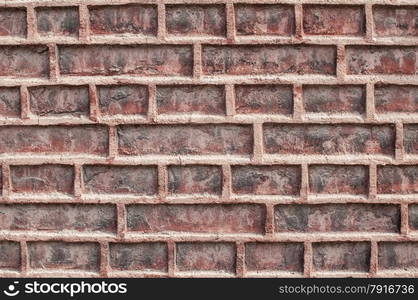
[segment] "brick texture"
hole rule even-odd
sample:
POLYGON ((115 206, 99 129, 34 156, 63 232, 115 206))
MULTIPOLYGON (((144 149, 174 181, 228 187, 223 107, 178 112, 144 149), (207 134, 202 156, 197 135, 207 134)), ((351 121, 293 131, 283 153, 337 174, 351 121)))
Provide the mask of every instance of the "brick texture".
POLYGON ((331 0, 220 0, 214 1, 84 0, 5 0, 0 7, 0 277, 98 277, 338 277, 418 277, 418 8, 415 0, 331 0))

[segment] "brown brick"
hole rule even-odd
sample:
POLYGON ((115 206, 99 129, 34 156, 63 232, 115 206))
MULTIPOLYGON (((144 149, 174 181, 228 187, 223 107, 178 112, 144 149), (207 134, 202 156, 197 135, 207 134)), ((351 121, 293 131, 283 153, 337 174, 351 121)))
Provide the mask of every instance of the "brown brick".
POLYGON ((263 114, 281 114, 290 115, 293 111, 293 94, 292 87, 287 85, 239 85, 235 87, 235 102, 236 112, 240 114, 262 113, 263 114))
POLYGON ((190 114, 225 115, 225 95, 223 86, 215 85, 186 85, 176 86, 157 86, 157 95, 156 97, 158 113, 163 114, 172 114, 185 113, 190 114))
POLYGON ((368 185, 369 177, 368 166, 349 165, 313 165, 309 167, 309 185, 311 193, 326 194, 368 194, 368 185))
POLYGON ((114 165, 110 166, 104 165, 88 165, 83 167, 83 180, 86 191, 90 193, 109 194, 140 194, 151 195, 156 193, 158 189, 157 171, 155 167, 141 166, 118 166, 114 165))
POLYGON ((177 194, 222 194, 222 167, 216 166, 190 165, 188 166, 170 166, 168 169, 168 189, 170 193, 177 194))
MULTIPOLYGON (((193 70, 192 53, 190 46, 160 45, 139 45, 135 46, 121 45, 93 45, 89 46, 59 46, 59 63, 61 74, 66 75, 92 76, 97 75, 103 75, 107 76, 124 74, 148 76, 152 75, 169 76, 173 75, 184 76, 191 75, 193 70)), ((0 59, 2 56, 0 49, 0 59)))
POLYGON ((110 86, 98 86, 97 89, 98 93, 100 110, 103 115, 115 115, 119 114, 126 115, 132 115, 136 114, 141 115, 146 115, 148 111, 148 89, 146 86, 138 85, 112 85, 110 86))
POLYGON ((166 26, 168 34, 179 35, 184 35, 191 36, 195 35, 200 36, 224 36, 226 32, 225 5, 166 5, 166 26))
POLYGON ((154 271, 167 272, 168 258, 167 245, 164 243, 110 243, 110 265, 113 270, 118 270, 122 271, 129 270, 154 271))
POLYGON ((81 116, 89 116, 89 92, 87 86, 65 86, 59 85, 57 86, 41 86, 29 88, 30 100, 30 108, 32 113, 42 116, 60 116, 64 115, 81 116))
POLYGON ((299 166, 282 166, 278 165, 268 166, 263 166, 244 165, 240 166, 232 166, 232 188, 234 193, 241 194, 273 195, 298 195, 300 190, 301 172, 299 166))
POLYGON ((66 165, 31 165, 29 166, 12 166, 10 167, 12 191, 16 193, 60 193, 71 194, 73 193, 74 179, 74 167, 66 165))
POLYGON ((377 173, 377 189, 378 193, 387 194, 405 194, 418 193, 418 166, 414 165, 401 165, 397 166, 389 165, 384 166, 378 166, 377 173))
POLYGON ((418 230, 418 205, 416 204, 414 204, 409 206, 409 225, 412 230, 418 230))
POLYGON ((25 9, 17 8, 0 8, 0 36, 8 36, 25 37, 27 32, 26 11, 25 9))
POLYGON ((346 124, 336 125, 322 125, 310 124, 304 125, 266 124, 264 127, 264 140, 265 150, 267 153, 286 154, 319 154, 323 155, 352 154, 378 154, 393 155, 395 138, 394 133, 394 129, 392 125, 373 125, 375 126, 346 124))
POLYGON ((127 222, 129 231, 133 231, 149 233, 164 232, 184 232, 207 233, 264 233, 265 211, 262 205, 249 205, 245 204, 227 205, 210 204, 194 205, 171 205, 131 205, 127 206, 127 222))
POLYGON ((329 243, 313 243, 313 266, 316 271, 348 271, 369 272, 371 249, 370 243, 364 242, 331 242, 329 243))
POLYGON ((169 126, 165 125, 147 126, 134 126, 127 125, 118 127, 119 147, 119 153, 123 155, 165 154, 177 155, 188 154, 250 154, 252 151, 252 131, 251 127, 243 125, 196 125, 192 126, 186 125, 175 125, 169 126))
POLYGON ((234 75, 282 74, 288 73, 303 74, 318 74, 331 75, 336 73, 336 49, 332 46, 258 46, 241 45, 243 46, 204 46, 202 52, 202 65, 203 73, 209 75, 225 74, 234 75))
POLYGON ((347 73, 350 74, 407 74, 411 75, 416 73, 416 49, 412 47, 374 46, 346 46, 346 53, 347 73))
POLYGON ((45 46, 0 46, 0 76, 17 77, 46 77, 49 71, 48 52, 48 48, 45 46))
POLYGON ((404 142, 405 150, 407 154, 418 154, 418 125, 414 124, 409 124, 411 125, 404 125, 404 142))
POLYGON ((365 16, 363 6, 329 5, 304 5, 303 10, 303 29, 305 34, 312 35, 349 35, 354 36, 359 35, 363 35, 365 31, 365 16))
POLYGON ((111 233, 116 230, 116 212, 114 206, 110 205, 86 204, 1 204, 0 211, 2 215, 0 219, 0 230, 23 231, 63 231, 67 230, 81 232, 87 232, 91 233, 98 232, 104 232, 111 233))
POLYGON ((344 85, 337 86, 323 85, 307 85, 303 87, 303 103, 306 112, 319 113, 354 113, 361 114, 365 112, 365 91, 362 86, 344 85))
POLYGON ((378 261, 380 270, 390 270, 415 271, 418 267, 418 242, 402 242, 398 243, 394 242, 379 242, 379 247, 378 254, 379 252, 378 261))
POLYGON ((77 7, 52 7, 48 8, 36 8, 37 27, 38 33, 42 36, 46 36, 50 35, 57 36, 78 36, 79 26, 79 15, 77 7))
POLYGON ((97 271, 99 267, 99 244, 93 243, 79 243, 57 242, 28 242, 29 261, 29 265, 31 269, 52 270, 60 270, 97 271))
POLYGON ((418 112, 418 86, 398 85, 381 85, 375 87, 375 99, 376 111, 380 113, 401 112, 414 113, 418 112))
POLYGON ((392 36, 396 37, 405 36, 413 36, 418 37, 418 7, 410 6, 373 6, 374 31, 377 36, 392 36))
POLYGON ((235 6, 236 31, 238 35, 271 35, 290 36, 295 32, 294 8, 289 5, 248 4, 239 4, 235 6))
POLYGON ((21 111, 20 106, 20 93, 19 88, 11 87, 13 88, 2 87, 4 88, 0 88, 0 117, 20 117, 21 111))
POLYGON ((247 243, 245 247, 245 257, 246 269, 251 272, 252 271, 262 272, 263 271, 278 271, 297 272, 299 273, 303 271, 304 255, 304 248, 302 243, 247 243))
POLYGON ((400 211, 398 206, 394 205, 366 204, 322 204, 318 205, 279 205, 275 207, 275 224, 276 232, 371 232, 399 232, 400 220, 400 211))
POLYGON ((15 242, 5 241, 0 241, 0 269, 5 270, 11 270, 15 271, 19 269, 20 267, 21 262, 20 247, 19 243, 15 242))
POLYGON ((127 33, 134 34, 139 34, 149 36, 155 36, 157 32, 157 10, 155 5, 145 5, 129 4, 127 5, 97 6, 89 6, 90 16, 90 27, 93 34, 123 34, 127 33))
POLYGON ((235 273, 235 260, 236 250, 233 243, 178 243, 176 246, 176 262, 178 271, 215 271, 220 272, 235 273))

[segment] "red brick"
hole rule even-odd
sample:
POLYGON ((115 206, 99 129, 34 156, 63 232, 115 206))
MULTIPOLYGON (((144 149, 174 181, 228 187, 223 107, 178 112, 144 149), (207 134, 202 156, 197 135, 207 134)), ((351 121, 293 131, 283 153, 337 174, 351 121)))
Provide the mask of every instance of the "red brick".
POLYGON ((25 37, 27 32, 26 11, 25 9, 15 8, 0 8, 0 36, 8 36, 25 37))
POLYGON ((79 243, 57 242, 28 242, 29 262, 30 268, 38 270, 55 270, 98 271, 100 254, 99 253, 99 244, 93 243, 79 243))
POLYGON ((38 33, 42 36, 46 36, 50 35, 55 36, 78 36, 79 28, 79 15, 77 7, 52 7, 48 8, 36 8, 37 27, 38 33))
POLYGON ((290 115, 293 111, 293 91, 291 86, 285 85, 239 85, 235 87, 235 104, 236 112, 240 114, 262 113, 263 114, 281 114, 290 115))
POLYGON ((186 113, 190 114, 225 115, 225 94, 223 86, 215 85, 183 85, 179 86, 157 86, 157 95, 156 97, 158 114, 173 114, 186 113))
POLYGON ((116 211, 113 205, 81 204, 2 204, 0 207, 0 230, 23 231, 39 231, 56 232, 70 230, 68 231, 86 232, 90 233, 101 232, 113 233, 116 229, 116 211))
POLYGON ((303 29, 305 34, 312 35, 349 35, 354 36, 359 35, 363 35, 365 31, 365 18, 363 6, 317 5, 305 5, 303 8, 303 29))
POLYGON ((409 206, 409 226, 411 229, 412 230, 418 230, 418 205, 416 204, 409 206))
POLYGON ((405 194, 418 193, 418 166, 414 165, 388 165, 384 166, 378 166, 377 171, 377 189, 378 193, 387 194, 405 194))
POLYGON ((336 49, 332 46, 263 46, 265 45, 258 46, 240 45, 242 46, 204 46, 202 52, 202 65, 203 73, 209 75, 225 74, 234 75, 283 74, 288 73, 305 74, 318 74, 331 75, 336 73, 336 49))
POLYGON ((275 227, 277 232, 304 232, 308 233, 319 232, 399 232, 400 220, 400 211, 398 206, 394 205, 366 204, 322 204, 318 205, 279 205, 275 207, 275 227))
POLYGON ((374 31, 377 36, 392 36, 396 37, 405 36, 418 36, 418 8, 413 6, 373 6, 374 31))
POLYGON ((32 113, 42 116, 60 116, 64 115, 81 116, 89 116, 89 92, 87 86, 65 86, 59 85, 57 86, 42 86, 29 88, 30 100, 30 108, 32 113))
POLYGON ((236 250, 233 243, 178 243, 176 246, 176 266, 178 271, 215 271, 220 272, 235 273, 235 260, 236 250))
POLYGON ((376 111, 380 113, 401 112, 414 113, 418 112, 418 86, 398 85, 383 85, 375 87, 375 99, 376 111))
MULTIPOLYGON (((90 46, 59 46, 59 63, 61 74, 66 75, 92 76, 97 75, 102 75, 107 76, 124 74, 148 76, 152 75, 169 76, 175 75, 182 76, 187 76, 192 74, 193 66, 191 46, 163 45, 138 45, 134 46, 122 45, 92 45, 90 46)), ((0 59, 2 54, 0 49, 0 59)))
POLYGON ((20 93, 19 88, 11 87, 13 88, 2 87, 4 88, 0 88, 0 117, 7 117, 5 118, 14 117, 20 117, 21 112, 20 105, 21 107, 20 100, 20 93))
POLYGON ((148 111, 148 89, 146 86, 138 85, 112 85, 110 86, 98 86, 97 89, 98 93, 100 110, 103 115, 115 115, 119 114, 126 115, 132 115, 136 114, 141 115, 146 115, 148 111))
POLYGON ((265 211, 263 206, 242 204, 230 205, 207 204, 197 205, 178 205, 171 204, 169 205, 131 205, 127 206, 127 218, 128 230, 147 233, 168 232, 183 232, 206 233, 264 233, 265 211))
POLYGON ((278 165, 268 166, 263 166, 244 165, 240 166, 232 166, 232 188, 234 193, 241 194, 273 195, 298 195, 300 191, 301 172, 299 166, 282 166, 278 165))
POLYGON ((104 165, 88 165, 83 167, 83 180, 86 191, 90 193, 109 194, 140 194, 151 195, 156 193, 158 189, 157 171, 155 167, 141 166, 120 166, 114 165, 110 166, 104 165))
POLYGON ((264 127, 264 140, 265 150, 267 153, 286 154, 315 154, 319 155, 356 154, 378 154, 393 155, 395 138, 394 133, 394 129, 392 125, 376 125, 372 126, 364 125, 353 125, 349 124, 345 125, 319 125, 314 124, 300 125, 272 124, 266 124, 264 127))
POLYGON ((412 75, 416 73, 416 51, 414 47, 372 46, 348 46, 346 49, 346 53, 347 73, 350 74, 407 74, 412 75))
POLYGON ((118 270, 123 271, 128 270, 155 271, 166 272, 168 263, 168 254, 167 245, 164 243, 111 243, 109 248, 110 250, 110 265, 113 270, 118 270))
POLYGON ((188 166, 170 166, 168 169, 168 189, 170 193, 177 194, 222 194, 222 167, 216 166, 190 165, 188 166))
POLYGON ((332 242, 328 243, 313 243, 313 262, 314 270, 319 271, 341 271, 368 272, 370 267, 370 261, 371 249, 370 243, 364 242, 332 242))
POLYGON ((247 271, 254 271, 258 272, 269 271, 280 271, 295 272, 299 273, 303 271, 304 255, 304 248, 302 243, 247 243, 245 247, 245 262, 247 271))
POLYGON ((45 46, 0 46, 0 76, 17 77, 47 77, 49 70, 48 48, 45 46))
POLYGON ((368 194, 368 178, 369 174, 367 166, 351 165, 313 165, 309 167, 309 185, 311 193, 326 194, 368 194))
POLYGON ((19 269, 20 267, 21 262, 20 247, 19 243, 15 242, 5 241, 0 241, 0 269, 5 270, 11 270, 15 271, 19 269))
POLYGON ((174 35, 201 36, 224 36, 226 33, 225 5, 166 5, 166 24, 167 32, 174 35))
POLYGON ((59 153, 78 154, 86 154, 107 155, 108 141, 107 129, 104 127, 87 125, 89 126, 51 126, 47 127, 33 126, 18 127, 16 126, 0 127, 0 153, 32 153, 55 154, 59 153))
POLYGON ((255 4, 257 5, 249 4, 239 4, 235 6, 236 30, 238 35, 271 35, 290 36, 295 32, 294 8, 289 5, 277 5, 255 4))
POLYGON ((10 167, 12 191, 16 193, 60 193, 71 194, 73 193, 74 179, 74 167, 65 165, 31 165, 29 166, 12 166, 10 167))
POLYGON ((157 10, 155 5, 142 5, 130 4, 128 5, 96 6, 89 7, 90 15, 90 27, 93 34, 123 34, 127 33, 134 34, 139 34, 149 36, 155 36, 157 32, 157 10))
POLYGON ((411 125, 405 125, 404 128, 404 142, 405 150, 407 154, 413 154, 417 155, 418 153, 418 125, 414 124, 409 124, 411 125))
POLYGON ((354 113, 361 114, 365 112, 365 90, 362 86, 344 85, 337 86, 325 85, 307 85, 303 87, 303 100, 305 111, 315 113, 354 113))
POLYGON ((252 151, 252 131, 251 127, 243 125, 196 125, 192 126, 186 125, 175 125, 169 126, 165 125, 147 126, 134 126, 126 125, 118 127, 119 145, 119 153, 123 155, 134 155, 157 154, 175 155, 190 154, 250 154, 252 151))
POLYGON ((415 271, 418 267, 418 242, 402 242, 398 243, 394 242, 379 242, 378 259, 378 266, 379 270, 394 270, 411 271, 415 271))
POLYGON ((0 196, 2 196, 3 192, 3 177, 2 179, 3 175, 3 171, 1 167, 0 170, 0 196))

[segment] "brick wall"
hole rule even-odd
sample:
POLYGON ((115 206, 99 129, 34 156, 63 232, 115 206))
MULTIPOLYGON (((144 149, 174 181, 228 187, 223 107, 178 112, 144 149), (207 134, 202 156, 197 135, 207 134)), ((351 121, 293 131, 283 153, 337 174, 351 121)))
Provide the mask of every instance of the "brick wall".
POLYGON ((0 7, 0 239, 0 276, 146 276, 179 277, 202 276, 231 277, 276 276, 400 276, 417 277, 418 259, 418 6, 414 0, 284 0, 209 0, 111 1, 99 0, 9 0, 0 7))

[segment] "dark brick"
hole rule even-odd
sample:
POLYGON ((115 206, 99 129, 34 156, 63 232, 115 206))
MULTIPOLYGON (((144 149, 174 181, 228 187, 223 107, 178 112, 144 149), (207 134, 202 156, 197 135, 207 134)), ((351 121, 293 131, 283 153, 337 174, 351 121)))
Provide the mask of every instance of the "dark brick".
POLYGON ((397 37, 404 36, 406 37, 411 36, 418 37, 418 8, 413 6, 388 6, 390 5, 382 6, 377 6, 373 6, 374 31, 376 35, 381 36, 392 36, 397 37))
POLYGON ((0 76, 17 77, 47 77, 49 70, 48 48, 45 46, 0 46, 0 76))
POLYGON ((0 36, 8 36, 25 37, 27 33, 26 10, 18 8, 0 8, 0 36))
POLYGON ((77 7, 50 7, 46 8, 36 8, 37 28, 38 31, 41 36, 46 36, 50 35, 59 36, 78 36, 79 26, 79 15, 77 7))
POLYGON ((376 111, 379 113, 401 112, 412 113, 418 113, 418 86, 393 85, 375 86, 375 101, 376 111))
POLYGON ((418 154, 418 125, 416 124, 407 124, 409 125, 404 125, 404 142, 405 152, 408 154, 418 154))
POLYGON ((414 165, 401 165, 397 166, 389 165, 384 166, 378 166, 377 171, 377 192, 384 194, 405 194, 418 193, 418 166, 414 165))
POLYGON ((4 87, 0 89, 0 116, 3 117, 9 118, 10 117, 20 117, 21 111, 20 106, 20 93, 19 88, 13 88, 15 87, 10 88, 4 87))
POLYGON ((402 242, 398 243, 394 242, 379 242, 378 256, 379 270, 394 270, 411 271, 415 271, 418 267, 418 242, 402 242))
POLYGON ((97 89, 98 93, 100 110, 103 115, 115 115, 119 114, 126 115, 132 115, 137 114, 142 115, 146 115, 148 111, 148 90, 146 86, 138 85, 112 85, 110 86, 98 86, 97 89))
POLYGON ((21 263, 20 247, 19 243, 15 242, 5 241, 0 241, 0 269, 5 270, 11 270, 15 271, 19 270, 21 263))

